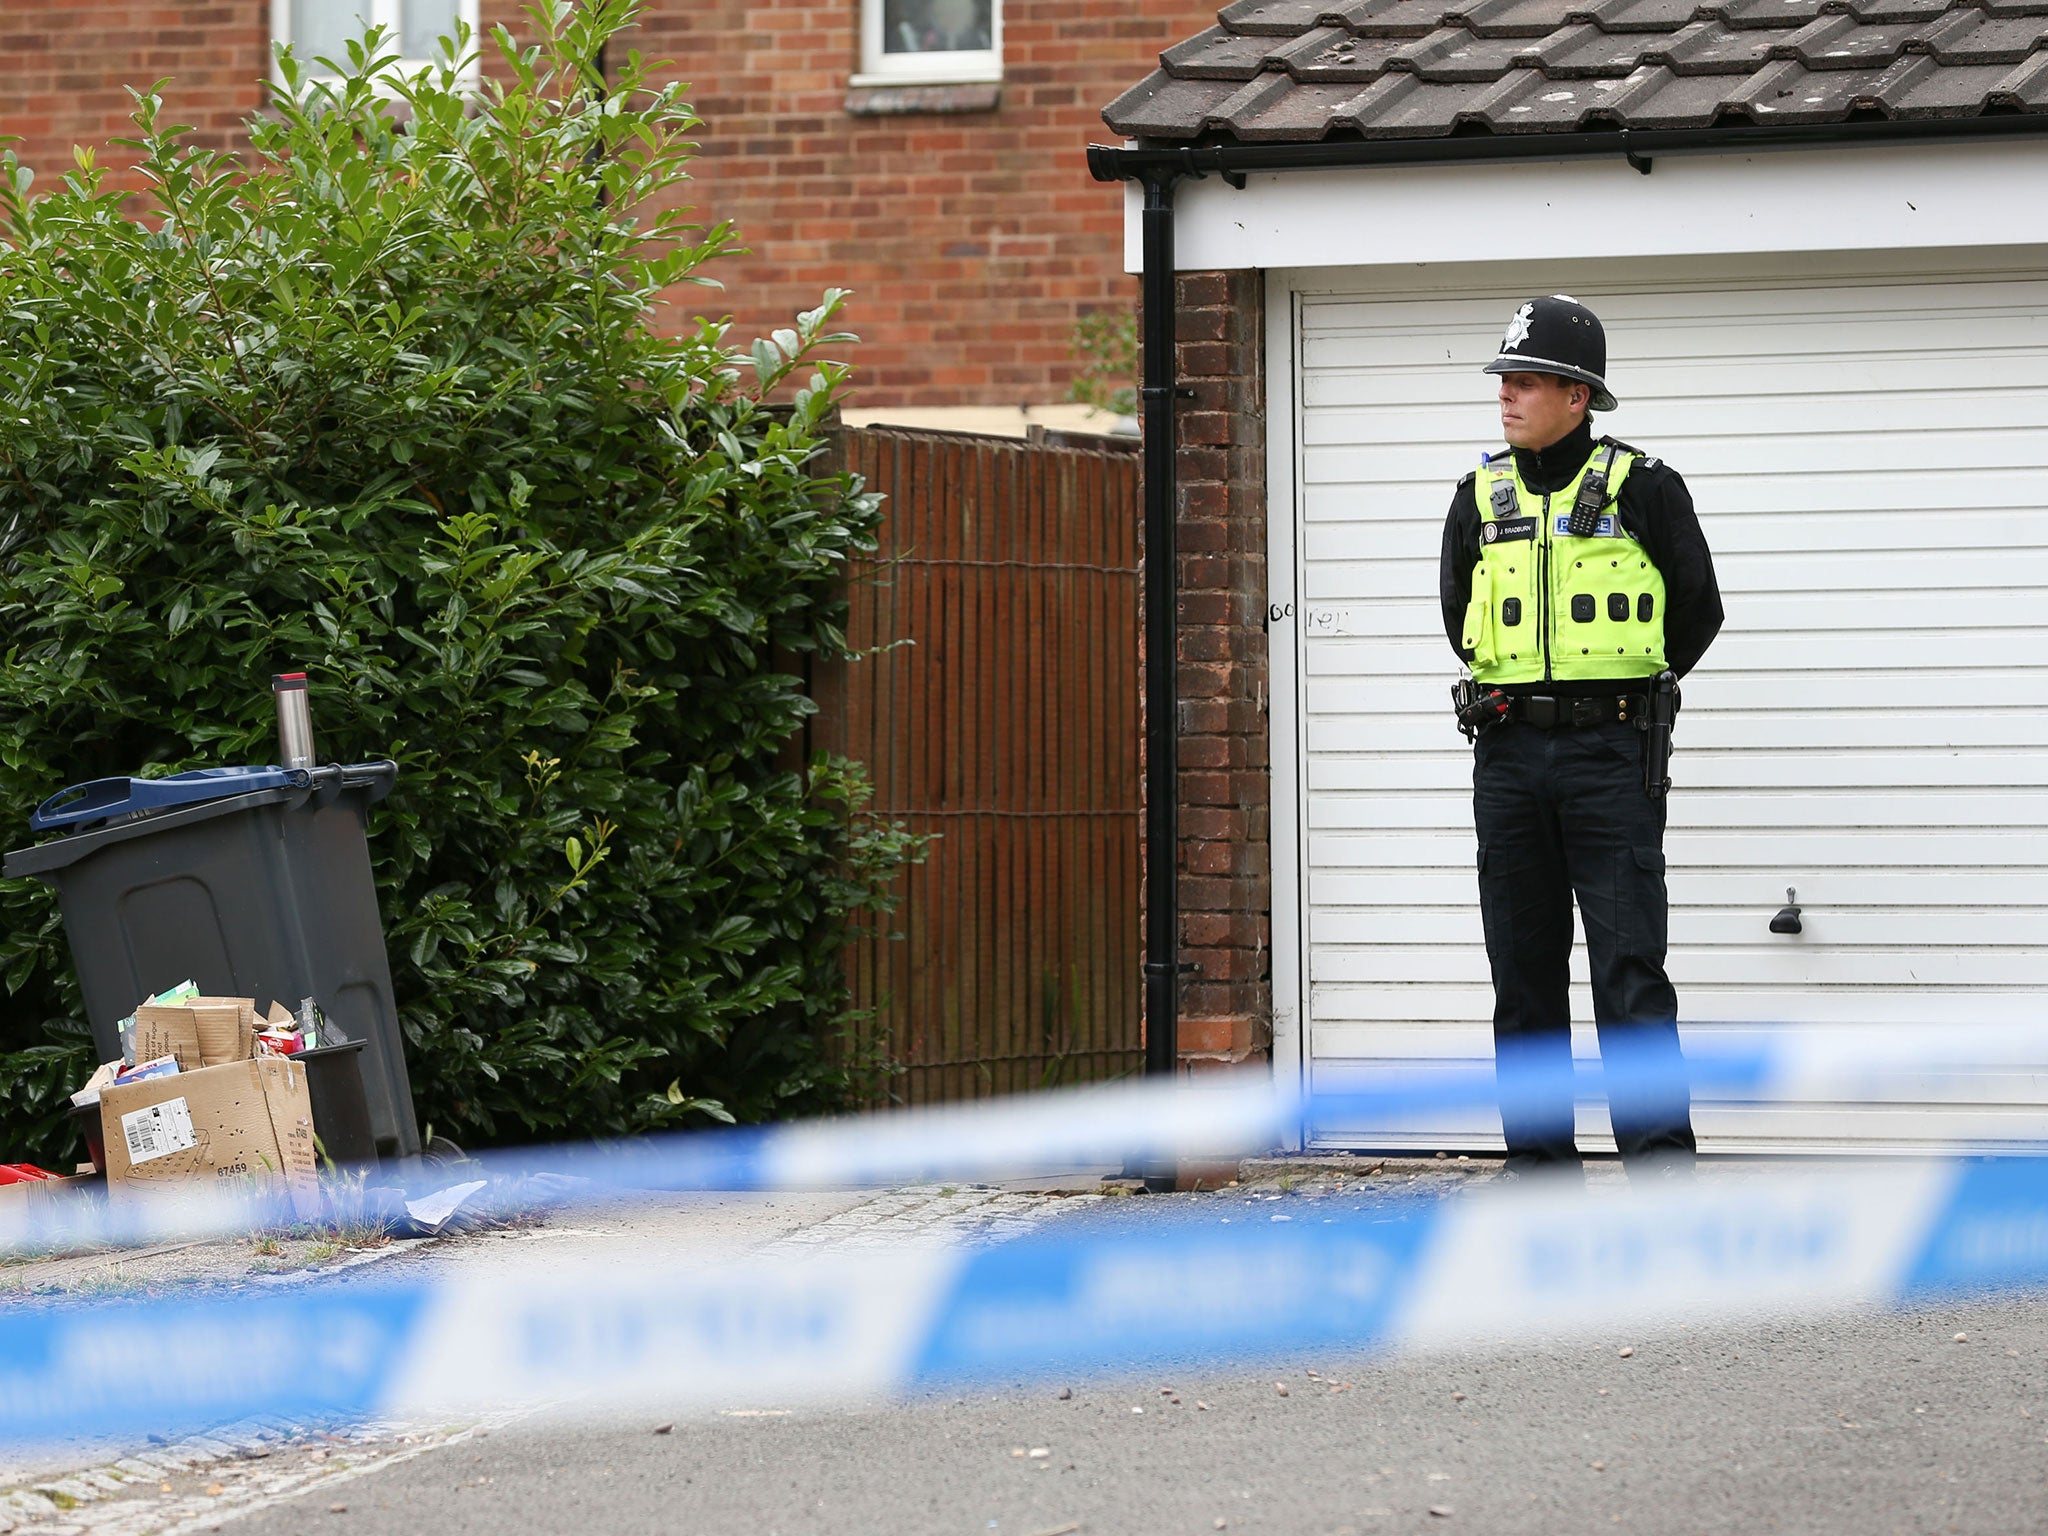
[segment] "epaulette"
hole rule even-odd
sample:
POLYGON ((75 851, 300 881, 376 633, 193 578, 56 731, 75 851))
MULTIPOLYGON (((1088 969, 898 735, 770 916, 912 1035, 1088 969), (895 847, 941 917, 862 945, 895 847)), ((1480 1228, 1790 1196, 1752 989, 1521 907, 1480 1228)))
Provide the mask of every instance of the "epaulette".
POLYGON ((1477 470, 1468 470, 1457 483, 1461 488, 1475 483, 1477 470))
POLYGON ((1605 444, 1610 445, 1619 452, 1627 453, 1635 457, 1641 468, 1654 468, 1660 463, 1659 459, 1632 445, 1611 436, 1606 436, 1599 440, 1605 444))

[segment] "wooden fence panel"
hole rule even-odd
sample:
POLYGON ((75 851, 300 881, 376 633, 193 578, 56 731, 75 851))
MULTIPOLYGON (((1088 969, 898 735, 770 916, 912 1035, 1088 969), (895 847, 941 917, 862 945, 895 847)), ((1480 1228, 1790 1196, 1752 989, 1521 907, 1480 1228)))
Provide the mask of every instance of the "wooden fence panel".
POLYGON ((910 1104, 971 1098, 1124 1075, 1142 1067, 1137 689, 1139 457, 1131 452, 889 428, 845 430, 844 464, 889 498, 877 556, 851 572, 849 638, 864 657, 818 678, 821 715, 813 740, 865 763, 875 784, 874 813, 934 838, 927 861, 902 877, 899 909, 876 922, 848 957, 857 1008, 873 1011, 854 1046, 884 1052, 902 1068, 883 1093, 910 1104))

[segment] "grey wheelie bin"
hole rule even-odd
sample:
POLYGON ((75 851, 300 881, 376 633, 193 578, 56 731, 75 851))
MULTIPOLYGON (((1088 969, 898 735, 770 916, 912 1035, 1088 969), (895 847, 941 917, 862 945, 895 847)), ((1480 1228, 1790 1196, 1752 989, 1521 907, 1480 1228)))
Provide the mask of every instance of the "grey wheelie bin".
POLYGON ((55 886, 96 1044, 104 1061, 120 1053, 117 1024, 147 997, 190 978, 205 994, 282 1001, 288 1008, 311 996, 350 1040, 365 1042, 359 1056, 372 1133, 381 1157, 412 1157, 421 1148, 368 854, 366 809, 391 791, 397 765, 376 762, 306 768, 208 768, 164 779, 103 779, 52 795, 31 819, 32 829, 65 834, 5 856, 5 876, 37 876, 55 886))

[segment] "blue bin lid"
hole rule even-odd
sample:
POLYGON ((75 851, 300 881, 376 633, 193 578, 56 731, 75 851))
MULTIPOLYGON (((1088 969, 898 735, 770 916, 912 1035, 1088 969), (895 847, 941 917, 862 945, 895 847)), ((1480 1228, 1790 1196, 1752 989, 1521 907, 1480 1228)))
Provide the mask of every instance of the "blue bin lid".
POLYGON ((268 789, 309 787, 312 777, 307 770, 268 766, 202 768, 159 779, 114 777, 72 786, 47 798, 30 817, 30 828, 38 833, 116 817, 155 811, 268 789))

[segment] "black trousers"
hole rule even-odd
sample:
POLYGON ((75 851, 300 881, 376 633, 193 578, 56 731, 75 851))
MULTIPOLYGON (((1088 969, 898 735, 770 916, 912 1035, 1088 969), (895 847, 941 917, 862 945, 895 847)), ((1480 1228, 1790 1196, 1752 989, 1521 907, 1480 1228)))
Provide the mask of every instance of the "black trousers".
POLYGON ((1639 733, 1627 723, 1547 730, 1514 721, 1482 731, 1475 746, 1474 803, 1481 908, 1495 995, 1494 1031, 1504 1130, 1511 1169, 1579 1164, 1574 1138, 1569 979, 1575 898, 1587 945, 1593 1002, 1615 1136, 1625 1160, 1689 1160, 1695 1149, 1687 1081, 1679 1046, 1675 992, 1666 975, 1665 802, 1642 791, 1639 733))

